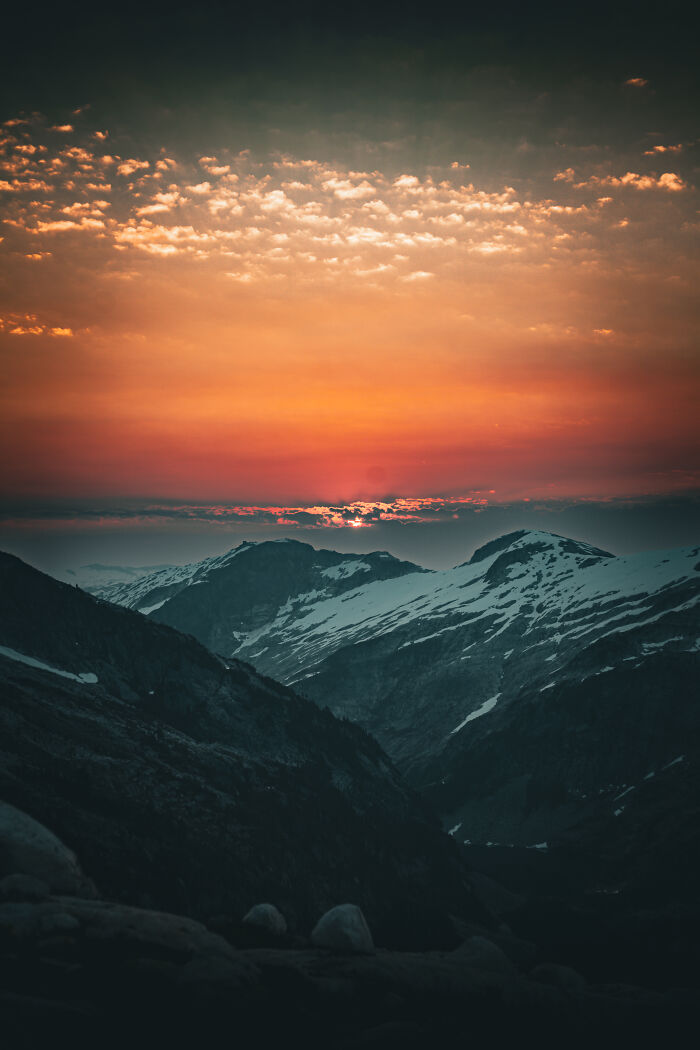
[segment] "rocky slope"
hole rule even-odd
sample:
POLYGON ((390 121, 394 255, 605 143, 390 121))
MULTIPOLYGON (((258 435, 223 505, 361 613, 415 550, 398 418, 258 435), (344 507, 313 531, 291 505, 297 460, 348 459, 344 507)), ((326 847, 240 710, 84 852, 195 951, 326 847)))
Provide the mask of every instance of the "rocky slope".
POLYGON ((360 903, 383 943, 399 943, 407 935, 420 945, 450 941, 448 914, 481 915, 453 843, 401 779, 377 744, 363 730, 337 718, 238 661, 223 662, 190 637, 48 578, 7 554, 0 556, 0 796, 50 826, 78 852, 100 889, 116 899, 204 917, 219 913, 241 915, 259 899, 272 899, 283 908, 293 926, 312 923, 320 912, 344 899, 360 903))

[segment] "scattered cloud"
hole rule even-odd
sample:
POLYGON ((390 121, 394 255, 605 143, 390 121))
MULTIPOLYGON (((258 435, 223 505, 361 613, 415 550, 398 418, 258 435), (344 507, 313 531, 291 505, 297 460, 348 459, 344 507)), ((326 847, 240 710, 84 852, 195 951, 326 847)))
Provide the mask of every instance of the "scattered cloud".
MULTIPOLYGON (((672 172, 665 172, 660 175, 639 173, 629 171, 620 176, 610 174, 602 175, 593 174, 576 182, 576 171, 571 167, 556 173, 552 179, 572 184, 577 189, 595 188, 600 186, 629 187, 642 191, 659 189, 673 192, 677 192, 688 189, 688 184, 679 174, 672 172)), ((607 203, 611 198, 599 198, 607 203)))
POLYGON ((57 338, 65 338, 74 336, 74 331, 69 327, 49 325, 38 320, 36 315, 32 314, 19 315, 15 314, 10 314, 0 318, 0 333, 4 332, 12 336, 42 335, 57 338))
MULTIPOLYGON (((131 158, 120 163, 117 168, 117 173, 124 176, 128 176, 142 170, 150 168, 150 162, 143 160, 139 160, 131 158)), ((112 163, 112 158, 110 157, 108 162, 112 163)))

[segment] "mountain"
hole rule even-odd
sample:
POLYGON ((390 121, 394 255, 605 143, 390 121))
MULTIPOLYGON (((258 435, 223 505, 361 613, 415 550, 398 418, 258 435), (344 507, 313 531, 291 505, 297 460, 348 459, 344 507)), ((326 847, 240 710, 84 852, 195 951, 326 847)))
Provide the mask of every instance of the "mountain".
POLYGON ((102 587, 95 592, 105 599, 149 615, 158 612, 158 621, 168 623, 171 617, 215 652, 230 655, 242 648, 249 650, 256 631, 264 627, 283 609, 297 609, 299 604, 341 596, 357 586, 426 571, 409 562, 401 561, 386 552, 358 555, 319 550, 293 539, 262 542, 244 542, 224 554, 182 566, 168 567, 132 582, 102 587), (204 589, 196 592, 191 589, 196 586, 204 589))
POLYGON ((190 632, 222 655, 242 657, 372 732, 418 790, 434 802, 459 841, 539 846, 603 810, 615 822, 616 797, 685 754, 688 762, 698 749, 698 602, 700 595, 700 548, 617 557, 581 542, 539 531, 519 531, 485 544, 467 563, 446 571, 430 572, 380 556, 331 555, 297 543, 244 545, 224 557, 225 570, 205 562, 201 571, 187 567, 189 584, 172 597, 150 588, 158 577, 145 578, 108 596, 147 608, 159 597, 152 617, 190 632), (317 583, 332 557, 354 569, 331 583, 343 586, 336 594, 317 583), (392 571, 377 579, 374 570, 381 557, 392 571), (360 560, 371 570, 354 568, 360 560))
POLYGON ((449 941, 448 913, 490 921, 474 897, 456 847, 423 803, 408 789, 377 743, 363 731, 235 660, 222 661, 193 638, 45 576, 8 554, 0 554, 0 797, 46 824, 77 852, 100 889, 113 899, 203 917, 221 914, 240 917, 258 900, 273 899, 295 927, 309 929, 324 909, 348 899, 361 905, 382 943, 449 941))

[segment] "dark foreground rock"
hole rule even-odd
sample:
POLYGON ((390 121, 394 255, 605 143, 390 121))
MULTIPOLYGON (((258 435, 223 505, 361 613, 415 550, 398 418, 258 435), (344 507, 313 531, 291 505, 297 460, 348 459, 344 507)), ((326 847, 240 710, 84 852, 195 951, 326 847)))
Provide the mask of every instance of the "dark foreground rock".
POLYGON ((344 955, 318 949, 237 949, 198 923, 176 916, 92 900, 55 896, 43 900, 0 903, 0 1023, 6 1050, 32 1050, 52 1046, 123 1048, 159 1046, 307 1047, 328 1050, 359 1050, 364 1047, 483 1046, 537 1045, 541 1047, 571 1046, 643 1046, 663 1038, 666 1045, 679 1045, 680 1033, 700 1004, 690 993, 656 994, 633 988, 588 987, 583 980, 547 981, 548 971, 524 974, 513 965, 481 965, 487 951, 411 953, 377 951, 375 955, 344 955))
POLYGON ((32 1050, 68 1046, 74 1050, 166 1047, 229 1046, 248 1048, 308 1047, 312 1050, 349 1050, 461 1046, 511 1047, 514 1040, 544 1047, 643 1046, 654 1040, 677 1046, 676 1034, 695 1017, 700 1001, 692 991, 654 992, 631 986, 596 986, 569 967, 536 957, 537 948, 507 932, 464 927, 465 942, 453 951, 400 952, 375 949, 360 908, 349 904, 337 906, 321 917, 312 933, 283 934, 279 913, 271 904, 258 905, 252 916, 277 919, 277 934, 265 925, 220 917, 209 927, 184 916, 97 899, 76 859, 52 833, 14 811, 5 829, 26 828, 55 855, 70 860, 69 870, 92 897, 52 893, 36 873, 46 871, 42 852, 1 853, 6 865, 14 860, 21 869, 0 879, 0 1028, 3 1050, 32 1050))
MULTIPOLYGON (((82 871, 74 854, 51 831, 22 811, 0 800, 0 876, 12 877, 13 873, 21 873, 38 881, 48 889, 58 892, 79 894, 83 896, 95 896, 94 888, 82 871)), ((13 884, 9 882, 5 887, 6 892, 12 892, 13 884)))

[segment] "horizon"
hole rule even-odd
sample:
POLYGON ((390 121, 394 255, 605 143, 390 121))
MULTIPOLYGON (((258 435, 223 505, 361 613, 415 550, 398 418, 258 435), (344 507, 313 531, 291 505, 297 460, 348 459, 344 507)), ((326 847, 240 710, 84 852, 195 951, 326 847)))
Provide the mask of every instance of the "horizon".
POLYGON ((168 535, 163 529, 105 532, 101 523, 90 533, 69 531, 49 540, 41 528, 28 536, 26 530, 15 536, 0 534, 0 547, 44 572, 61 577, 80 569, 156 568, 197 562, 222 555, 245 544, 255 545, 270 542, 298 542, 320 550, 359 555, 383 552, 431 571, 447 570, 468 561, 478 549, 498 538, 519 533, 538 532, 587 544, 616 556, 696 546, 700 532, 700 500, 688 501, 679 527, 678 503, 667 508, 664 528, 660 530, 655 500, 646 505, 559 507, 557 522, 551 521, 554 511, 549 507, 489 508, 501 515, 498 524, 489 522, 488 508, 478 509, 469 522, 451 519, 374 521, 365 527, 322 525, 312 529, 299 527, 292 533, 277 525, 261 524, 252 537, 249 521, 225 528, 226 539, 221 535, 221 525, 213 530, 208 524, 198 531, 177 529, 168 535), (585 520, 575 517, 583 511, 588 512, 585 520), (642 521, 645 509, 649 520, 642 521), (172 552, 164 559, 164 551, 172 552))

